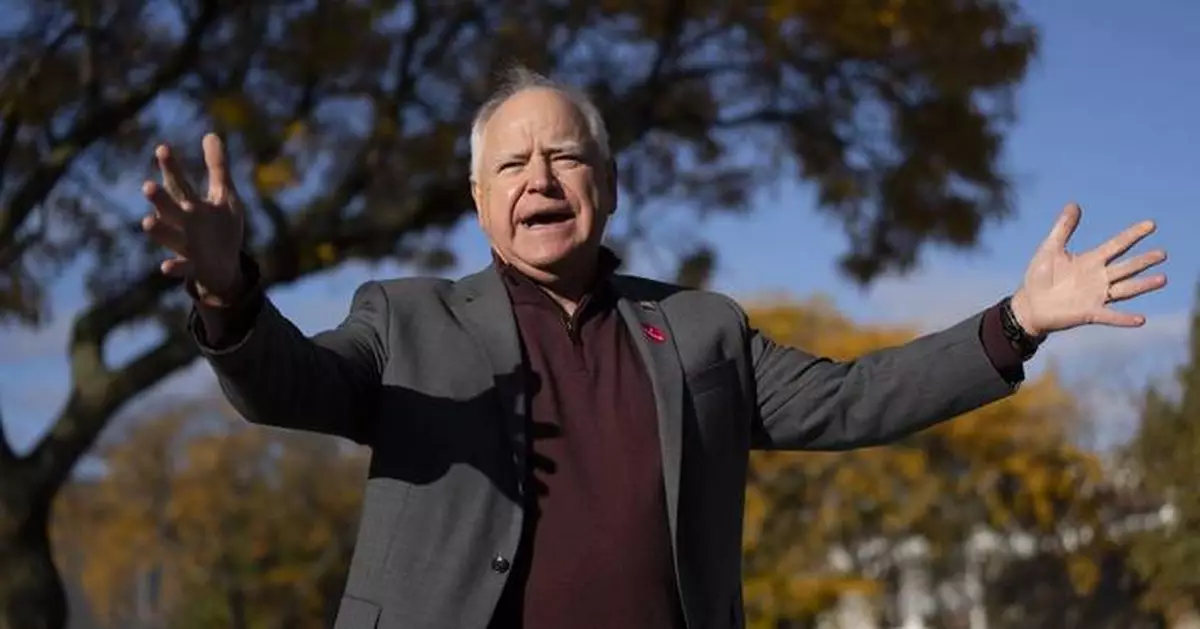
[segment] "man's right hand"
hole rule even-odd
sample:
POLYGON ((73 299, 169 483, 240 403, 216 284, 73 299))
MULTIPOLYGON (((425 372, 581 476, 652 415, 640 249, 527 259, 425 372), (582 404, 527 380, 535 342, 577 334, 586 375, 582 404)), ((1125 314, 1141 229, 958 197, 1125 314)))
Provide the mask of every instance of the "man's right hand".
POLYGON ((235 299, 241 290, 240 255, 244 232, 244 218, 228 167, 223 142, 214 134, 207 134, 203 140, 204 160, 207 168, 208 188, 206 197, 200 197, 186 179, 170 148, 164 144, 156 148, 155 154, 163 179, 162 185, 148 180, 143 186, 143 192, 153 205, 155 212, 143 219, 142 226, 152 240, 174 253, 174 257, 163 261, 161 268, 164 274, 193 282, 200 298, 211 305, 224 305, 235 299))

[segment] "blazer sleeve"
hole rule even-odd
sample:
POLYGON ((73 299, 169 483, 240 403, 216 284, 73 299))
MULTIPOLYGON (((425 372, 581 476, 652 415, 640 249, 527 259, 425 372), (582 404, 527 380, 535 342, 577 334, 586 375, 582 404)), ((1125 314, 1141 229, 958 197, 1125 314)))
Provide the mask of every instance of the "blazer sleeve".
POLYGON ((308 337, 282 315, 268 299, 263 297, 248 333, 228 347, 213 348, 206 343, 198 313, 193 309, 190 327, 203 355, 214 371, 224 394, 237 411, 251 423, 309 431, 339 436, 365 444, 368 438, 369 425, 381 387, 383 369, 388 362, 389 307, 386 292, 378 282, 367 282, 356 290, 348 315, 336 328, 308 337))
POLYGON ((941 332, 926 335, 904 345, 873 352, 851 361, 839 362, 775 344, 759 331, 746 326, 757 405, 752 433, 755 448, 782 450, 843 450, 889 443, 1014 393, 1018 385, 1003 376, 988 357, 980 333, 984 313, 979 313, 941 332))

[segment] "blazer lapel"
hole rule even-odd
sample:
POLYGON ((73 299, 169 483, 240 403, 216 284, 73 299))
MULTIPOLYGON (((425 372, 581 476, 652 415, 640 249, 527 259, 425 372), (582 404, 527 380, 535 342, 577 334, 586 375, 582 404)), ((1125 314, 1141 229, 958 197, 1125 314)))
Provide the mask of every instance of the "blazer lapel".
POLYGON ((677 539, 677 521, 682 454, 683 399, 684 387, 682 367, 673 334, 656 301, 635 301, 622 297, 618 303, 618 309, 629 328, 639 352, 646 365, 652 383, 656 406, 665 490, 672 541, 677 539))
POLYGON ((506 431, 510 438, 517 468, 518 490, 524 493, 525 473, 527 451, 525 421, 527 410, 524 361, 517 328, 510 299, 497 269, 489 267, 458 282, 450 307, 487 356, 493 374, 495 385, 505 422, 506 431))

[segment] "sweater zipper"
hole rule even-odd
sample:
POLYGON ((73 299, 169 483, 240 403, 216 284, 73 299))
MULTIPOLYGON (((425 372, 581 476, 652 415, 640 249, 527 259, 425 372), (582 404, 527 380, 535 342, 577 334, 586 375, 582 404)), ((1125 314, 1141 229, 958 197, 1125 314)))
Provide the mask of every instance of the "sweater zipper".
POLYGON ((576 344, 580 343, 580 339, 578 335, 579 321, 588 305, 591 298, 590 294, 585 296, 577 305, 573 314, 570 316, 564 316, 564 324, 569 337, 576 344))

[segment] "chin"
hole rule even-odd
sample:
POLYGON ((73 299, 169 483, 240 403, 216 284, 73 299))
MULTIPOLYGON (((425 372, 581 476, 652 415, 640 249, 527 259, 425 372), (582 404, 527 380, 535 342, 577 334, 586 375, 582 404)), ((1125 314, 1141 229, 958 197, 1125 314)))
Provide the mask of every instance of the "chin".
POLYGON ((562 256, 526 256, 520 258, 521 262, 532 270, 546 273, 557 274, 565 266, 569 264, 570 257, 562 256))
POLYGON ((582 250, 577 249, 555 255, 534 255, 524 256, 520 258, 522 265, 526 267, 525 272, 539 281, 551 281, 576 275, 572 270, 581 260, 582 250))
POLYGON ((522 248, 513 252, 516 256, 526 264, 535 268, 549 271, 555 269, 576 259, 583 253, 584 247, 575 242, 565 242, 561 243, 540 243, 539 246, 522 248))

